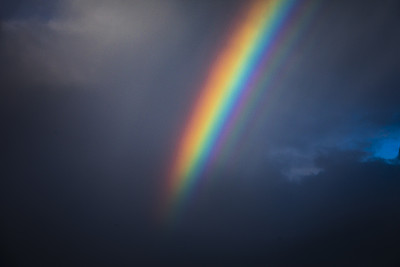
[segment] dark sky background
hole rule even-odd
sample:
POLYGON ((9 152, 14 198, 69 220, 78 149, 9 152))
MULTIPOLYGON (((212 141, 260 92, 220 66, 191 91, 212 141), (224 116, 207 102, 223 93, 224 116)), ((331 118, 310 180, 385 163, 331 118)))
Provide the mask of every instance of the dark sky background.
POLYGON ((400 158, 396 159, 400 145, 400 7, 399 1, 318 1, 319 9, 291 52, 292 64, 261 114, 248 127, 233 155, 196 189, 178 225, 172 230, 158 221, 156 211, 177 140, 208 71, 229 28, 247 1, 189 1, 178 0, 116 1, 96 0, 4 1, 0 3, 0 156, 1 262, 8 266, 114 266, 123 265, 202 266, 206 265, 231 266, 332 266, 394 266, 400 264, 400 158))

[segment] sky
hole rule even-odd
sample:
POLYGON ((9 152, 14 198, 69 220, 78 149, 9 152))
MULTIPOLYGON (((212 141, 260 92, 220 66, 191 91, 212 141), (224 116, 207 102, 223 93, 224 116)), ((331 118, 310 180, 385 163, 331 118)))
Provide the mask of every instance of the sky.
POLYGON ((188 0, 105 1, 83 0, 4 0, 0 5, 0 156, 1 262, 7 266, 118 266, 122 265, 179 266, 395 266, 399 264, 400 212, 400 4, 394 0, 341 1, 301 0, 292 1, 188 0), (277 9, 254 9, 254 17, 249 10, 258 3, 261 7, 276 4, 277 9), (240 31, 261 41, 242 42, 240 31), (244 51, 251 51, 244 59, 235 61, 244 51), (207 92, 213 96, 210 102, 202 101, 207 92), (219 98, 211 94, 227 88, 219 98), (232 87, 241 90, 235 99, 232 87))

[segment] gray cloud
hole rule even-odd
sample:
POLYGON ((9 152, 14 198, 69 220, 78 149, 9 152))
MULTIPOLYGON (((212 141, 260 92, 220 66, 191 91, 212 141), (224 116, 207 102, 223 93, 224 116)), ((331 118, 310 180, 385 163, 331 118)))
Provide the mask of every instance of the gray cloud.
MULTIPOLYGON (((10 54, 14 53, 18 58, 14 58, 24 74, 25 78, 30 78, 32 82, 45 82, 55 84, 87 84, 104 82, 104 77, 109 80, 114 78, 113 67, 117 62, 122 62, 127 69, 133 67, 129 65, 139 61, 143 69, 147 65, 162 64, 166 56, 171 53, 172 45, 177 45, 185 30, 185 16, 174 1, 135 1, 131 2, 121 1, 110 3, 106 1, 97 2, 89 1, 60 1, 53 16, 49 19, 41 19, 33 16, 19 19, 11 19, 3 23, 3 31, 6 53, 10 54), (122 61, 128 58, 130 63, 122 61)), ((132 69, 132 73, 138 70, 132 69)), ((143 76, 147 72, 141 72, 143 76)))
POLYGON ((216 162, 207 178, 200 181, 178 226, 169 232, 154 219, 154 212, 176 144, 193 104, 224 37, 236 15, 247 1, 64 1, 47 5, 25 4, 9 7, 15 14, 2 15, 0 38, 0 83, 1 158, 0 207, 4 224, 1 244, 11 265, 39 264, 56 265, 61 261, 67 264, 114 265, 147 261, 154 264, 189 265, 194 262, 205 263, 271 265, 293 265, 298 263, 324 265, 327 259, 334 264, 386 263, 397 258, 398 244, 399 164, 375 156, 385 141, 399 139, 400 119, 399 67, 398 3, 394 1, 349 1, 345 3, 323 1, 313 21, 290 53, 290 63, 277 87, 265 89, 263 98, 227 158, 216 162))

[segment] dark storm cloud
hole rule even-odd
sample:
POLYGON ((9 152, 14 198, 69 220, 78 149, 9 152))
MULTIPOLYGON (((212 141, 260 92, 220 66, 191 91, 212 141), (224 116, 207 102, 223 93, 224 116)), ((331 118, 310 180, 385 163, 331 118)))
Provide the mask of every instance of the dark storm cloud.
POLYGON ((382 162, 359 163, 359 152, 349 152, 332 151, 317 158, 318 163, 326 171, 297 183, 286 181, 272 165, 265 166, 265 171, 254 180, 252 176, 246 181, 229 178, 215 181, 215 186, 199 195, 198 204, 189 214, 178 237, 182 243, 197 244, 190 247, 177 248, 176 253, 184 252, 181 260, 190 262, 193 257, 201 262, 203 256, 205 262, 211 258, 216 261, 221 260, 226 264, 270 264, 279 266, 296 265, 310 265, 365 264, 370 265, 388 263, 397 258, 396 251, 398 245, 396 241, 400 233, 397 229, 400 217, 397 207, 399 203, 399 166, 389 166, 382 162))
POLYGON ((213 22, 224 21, 217 11, 223 6, 210 3, 182 5, 173 1, 100 2, 88 1, 61 1, 49 18, 22 4, 22 9, 31 10, 32 14, 19 15, 20 9, 15 7, 18 15, 8 17, 2 22, 0 46, 1 100, 1 186, 2 236, 3 260, 8 264, 67 264, 118 264, 130 259, 134 263, 147 258, 153 249, 154 211, 158 203, 159 185, 163 184, 166 162, 172 152, 169 145, 184 114, 180 108, 188 106, 187 99, 195 95, 191 71, 202 68, 195 66, 212 52, 203 51, 215 45, 216 40, 202 41, 191 37, 200 35, 216 37, 224 26, 216 26, 209 30, 213 22), (110 250, 109 242, 120 244, 110 250), (99 251, 107 257, 96 258, 99 251), (112 258, 121 253, 120 260, 112 258))
POLYGON ((239 1, 73 1, 42 5, 42 1, 7 2, 1 14, 0 59, 1 173, 2 247, 5 261, 19 265, 43 264, 48 265, 116 265, 129 263, 246 265, 269 263, 273 265, 320 264, 384 264, 397 259, 399 214, 399 164, 371 157, 378 142, 387 138, 395 139, 400 127, 399 92, 399 7, 397 1, 369 1, 323 2, 311 25, 291 52, 294 64, 287 72, 264 115, 253 121, 229 160, 215 167, 211 176, 199 183, 178 226, 168 232, 156 223, 154 212, 174 145, 223 36, 243 3, 239 1))

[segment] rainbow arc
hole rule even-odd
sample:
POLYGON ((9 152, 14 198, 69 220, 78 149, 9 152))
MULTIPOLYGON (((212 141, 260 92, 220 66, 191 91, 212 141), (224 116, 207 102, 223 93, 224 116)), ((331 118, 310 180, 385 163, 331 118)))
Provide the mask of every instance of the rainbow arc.
POLYGON ((235 142, 248 119, 248 114, 260 104, 259 100, 272 85, 275 77, 279 76, 279 71, 286 63, 290 53, 313 14, 316 4, 312 1, 290 0, 252 0, 238 21, 234 23, 235 27, 226 41, 224 46, 209 69, 209 74, 195 103, 179 142, 174 160, 169 173, 165 204, 168 217, 174 218, 183 208, 198 181, 202 176, 210 163, 219 155, 224 146, 232 146, 235 142))

